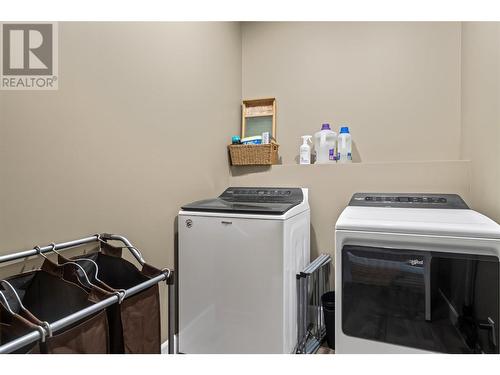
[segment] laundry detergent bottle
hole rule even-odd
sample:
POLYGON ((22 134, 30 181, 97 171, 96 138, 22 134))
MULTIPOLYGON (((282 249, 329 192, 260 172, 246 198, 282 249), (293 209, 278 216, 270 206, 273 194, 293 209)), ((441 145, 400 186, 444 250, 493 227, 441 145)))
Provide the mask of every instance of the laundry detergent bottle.
POLYGON ((338 156, 337 158, 340 163, 348 163, 352 162, 352 138, 349 132, 349 127, 341 127, 340 132, 338 139, 338 156))
POLYGON ((303 143, 300 147, 300 164, 311 164, 311 147, 309 144, 311 141, 312 136, 310 135, 305 135, 303 136, 302 137, 303 143))
POLYGON ((336 150, 337 136, 336 132, 332 131, 329 124, 322 124, 321 130, 314 135, 314 142, 316 154, 316 163, 319 164, 333 163, 336 159, 336 150))

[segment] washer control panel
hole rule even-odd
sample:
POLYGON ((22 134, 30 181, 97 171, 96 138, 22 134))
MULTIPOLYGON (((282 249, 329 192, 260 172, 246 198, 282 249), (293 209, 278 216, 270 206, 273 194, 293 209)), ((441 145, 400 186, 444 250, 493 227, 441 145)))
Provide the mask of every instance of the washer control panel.
POLYGON ((230 187, 221 194, 219 198, 229 201, 236 202, 265 202, 288 203, 298 203, 302 202, 303 196, 301 188, 266 188, 230 187))

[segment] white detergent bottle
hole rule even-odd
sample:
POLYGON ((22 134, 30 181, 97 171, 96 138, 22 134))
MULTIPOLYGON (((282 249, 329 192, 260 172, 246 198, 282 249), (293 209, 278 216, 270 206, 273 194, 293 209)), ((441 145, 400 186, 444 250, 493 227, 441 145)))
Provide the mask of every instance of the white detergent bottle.
POLYGON ((352 138, 349 132, 349 127, 341 127, 340 132, 338 139, 338 156, 337 158, 340 163, 348 163, 352 162, 352 138))
POLYGON ((312 142, 311 140, 312 136, 310 135, 305 135, 301 137, 303 139, 303 143, 300 147, 300 164, 311 164, 311 147, 308 143, 308 142, 312 142))
POLYGON ((322 164, 331 163, 335 162, 337 153, 336 152, 337 134, 331 130, 329 124, 326 123, 322 125, 321 131, 315 133, 314 139, 316 154, 316 164, 322 164))

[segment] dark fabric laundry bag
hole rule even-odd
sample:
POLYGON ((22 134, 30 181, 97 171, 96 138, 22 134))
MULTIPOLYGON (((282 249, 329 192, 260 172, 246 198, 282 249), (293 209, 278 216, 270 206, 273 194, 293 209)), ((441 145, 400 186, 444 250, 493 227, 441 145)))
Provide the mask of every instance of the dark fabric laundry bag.
MULTIPOLYGON (((40 326, 45 322, 51 323, 92 305, 104 298, 99 292, 93 290, 89 292, 75 283, 62 280, 63 272, 65 267, 59 267, 46 259, 40 270, 33 271, 13 276, 6 279, 16 290, 23 304, 28 311, 23 310, 18 306, 16 312, 29 322, 40 326)), ((108 325, 106 311, 102 310, 54 333, 52 337, 46 337, 45 342, 39 342, 40 352, 44 354, 109 354, 109 344, 108 325)), ((10 307, 17 304, 14 300, 10 307)))
MULTIPOLYGON (((4 345, 37 329, 37 326, 16 313, 13 314, 9 311, 0 302, 0 346, 4 345)), ((39 354, 40 350, 38 342, 35 342, 27 345, 24 347, 12 352, 12 354, 39 354)))
MULTIPOLYGON (((111 353, 120 354, 161 354, 161 331, 159 285, 155 285, 123 300, 121 304, 115 304, 107 308, 110 335, 110 343, 111 353)), ((71 258, 69 261, 77 261, 80 266, 84 268, 92 284, 99 286, 110 294, 118 291, 131 288, 161 274, 160 270, 145 263, 140 270, 133 264, 122 258, 122 248, 103 243, 99 251, 71 258), (95 265, 89 262, 80 259, 91 259, 98 265, 98 281, 95 277, 95 265)), ((69 260, 59 254, 58 262, 63 263, 69 260)))

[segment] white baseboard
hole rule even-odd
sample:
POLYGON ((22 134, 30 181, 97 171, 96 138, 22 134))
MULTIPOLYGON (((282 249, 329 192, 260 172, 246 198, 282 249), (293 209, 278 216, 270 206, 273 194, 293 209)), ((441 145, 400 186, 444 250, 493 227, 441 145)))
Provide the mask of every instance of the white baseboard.
POLYGON ((161 344, 161 354, 168 354, 168 340, 167 340, 161 344))

